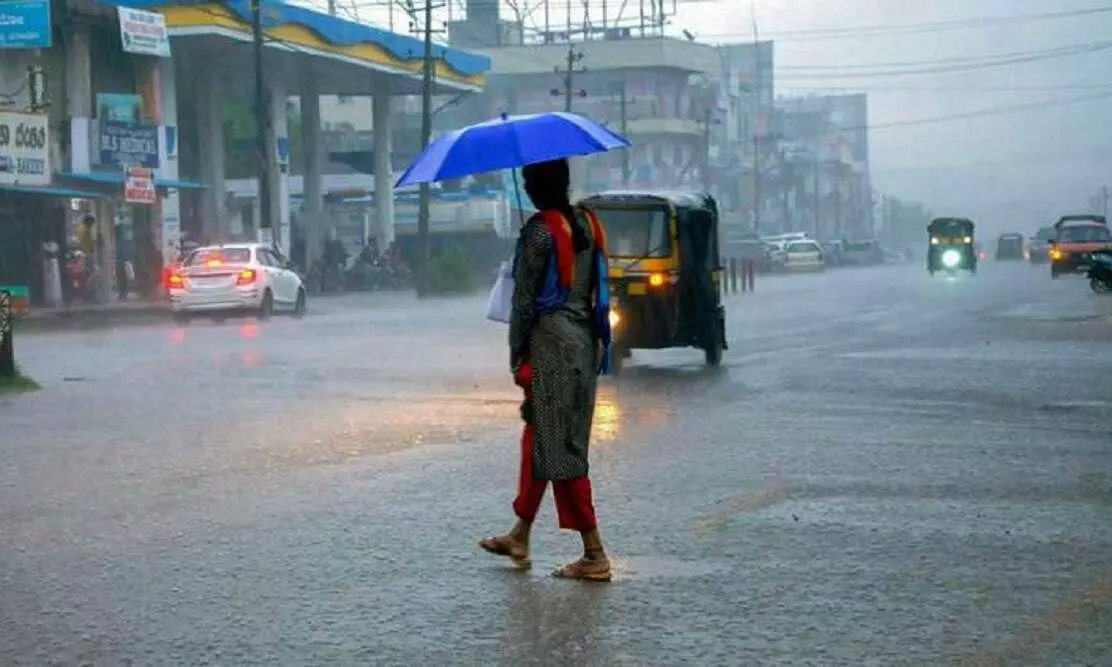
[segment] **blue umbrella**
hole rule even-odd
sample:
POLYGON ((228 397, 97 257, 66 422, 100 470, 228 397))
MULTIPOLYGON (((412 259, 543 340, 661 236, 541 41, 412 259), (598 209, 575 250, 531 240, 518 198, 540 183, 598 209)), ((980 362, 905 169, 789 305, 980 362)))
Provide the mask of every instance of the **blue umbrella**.
POLYGON ((586 117, 566 112, 550 112, 541 114, 506 116, 446 133, 430 144, 414 161, 397 182, 395 187, 459 178, 468 175, 518 167, 560 158, 592 154, 630 146, 628 140, 586 117))

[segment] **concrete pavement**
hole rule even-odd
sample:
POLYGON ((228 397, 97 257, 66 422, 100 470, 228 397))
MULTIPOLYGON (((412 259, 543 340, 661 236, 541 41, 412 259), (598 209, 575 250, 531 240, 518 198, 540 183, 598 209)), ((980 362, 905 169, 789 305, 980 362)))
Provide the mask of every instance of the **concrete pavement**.
POLYGON ((730 298, 731 349, 721 370, 705 369, 698 351, 638 352, 619 380, 605 380, 598 406, 593 466, 599 512, 619 573, 610 587, 549 580, 547 571, 577 553, 576 537, 556 532, 551 506, 542 510, 535 537, 533 573, 513 572, 476 550, 475 539, 506 528, 516 467, 517 397, 505 370, 504 328, 481 321, 484 299, 415 303, 405 298, 364 308, 328 310, 299 322, 283 319, 36 335, 21 342, 21 361, 45 391, 0 401, 0 533, 0 662, 7 664, 847 664, 965 664, 1102 665, 1112 663, 1112 325, 1106 305, 1078 281, 1055 281, 1024 265, 988 264, 976 278, 931 280, 915 265, 762 280, 756 294, 730 298))

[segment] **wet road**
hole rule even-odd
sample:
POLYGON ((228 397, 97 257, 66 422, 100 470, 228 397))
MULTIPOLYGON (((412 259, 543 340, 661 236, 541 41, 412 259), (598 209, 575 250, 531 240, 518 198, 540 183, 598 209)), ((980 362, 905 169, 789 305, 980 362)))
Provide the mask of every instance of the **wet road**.
POLYGON ((28 336, 17 342, 24 367, 46 386, 43 392, 0 402, 0 664, 290 664, 691 664, 878 665, 901 664, 1110 665, 1112 655, 1112 308, 1077 281, 1056 281, 1024 265, 987 265, 975 279, 930 280, 917 265, 763 280, 758 294, 729 298, 731 348, 720 371, 705 369, 698 351, 637 353, 620 380, 603 382, 593 462, 599 513, 619 573, 612 585, 581 585, 547 578, 548 570, 577 553, 577 537, 557 532, 553 508, 545 505, 534 539, 534 572, 516 573, 477 551, 475 539, 507 528, 516 461, 517 399, 505 369, 504 328, 480 321, 485 299, 421 303, 397 295, 321 300, 306 321, 236 322, 28 336))

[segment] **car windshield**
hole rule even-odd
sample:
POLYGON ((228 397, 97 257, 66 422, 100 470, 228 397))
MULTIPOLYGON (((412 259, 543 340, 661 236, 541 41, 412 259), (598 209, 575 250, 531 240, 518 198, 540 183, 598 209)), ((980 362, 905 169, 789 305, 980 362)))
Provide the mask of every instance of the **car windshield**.
POLYGON ((222 264, 245 264, 249 262, 251 257, 251 252, 249 248, 205 248, 194 251, 184 262, 184 266, 200 266, 222 264))
POLYGON ((610 209, 601 208, 595 209, 605 231, 608 251, 611 256, 620 257, 667 257, 671 255, 666 211, 662 208, 610 209))
POLYGON ((1055 235, 1055 231, 1053 227, 1044 227, 1039 229, 1035 236, 1035 239, 1041 241, 1049 241, 1054 239, 1055 235))
POLYGON ((1061 242, 1072 243, 1091 243, 1106 242, 1112 240, 1112 233, 1107 226, 1089 225, 1082 225, 1080 226, 1068 226, 1061 228, 1058 234, 1058 239, 1061 242))

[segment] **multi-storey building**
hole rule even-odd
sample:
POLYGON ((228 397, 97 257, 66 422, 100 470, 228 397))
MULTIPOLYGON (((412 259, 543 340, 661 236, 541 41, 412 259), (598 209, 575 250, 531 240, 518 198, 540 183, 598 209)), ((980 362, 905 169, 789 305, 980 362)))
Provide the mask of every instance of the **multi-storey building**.
POLYGON ((778 174, 773 180, 781 198, 781 211, 790 228, 811 230, 819 238, 851 238, 871 235, 873 211, 869 162, 867 97, 864 93, 843 95, 817 95, 776 100, 776 132, 782 141, 778 158, 778 174))

